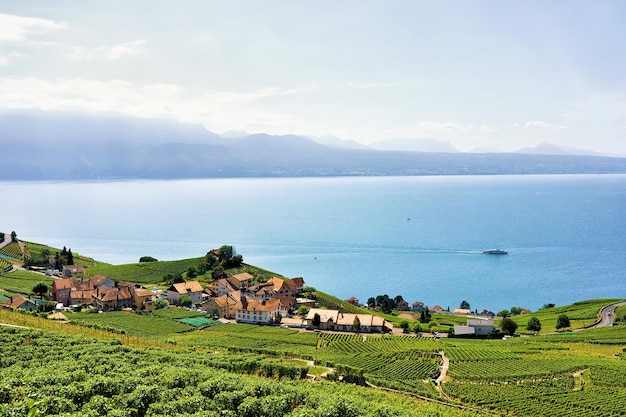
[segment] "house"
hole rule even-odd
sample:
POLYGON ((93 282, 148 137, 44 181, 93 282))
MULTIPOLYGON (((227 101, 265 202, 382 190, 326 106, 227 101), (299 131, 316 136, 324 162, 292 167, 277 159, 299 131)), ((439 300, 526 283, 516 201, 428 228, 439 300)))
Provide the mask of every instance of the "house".
POLYGON ((128 287, 108 288, 103 286, 97 288, 92 302, 93 306, 102 311, 113 311, 120 310, 123 308, 130 308, 132 305, 132 298, 128 287))
POLYGON ((244 289, 253 285, 254 280, 254 276, 246 272, 229 276, 225 279, 237 290, 244 289))
POLYGON ((468 320, 465 326, 454 325, 454 332, 455 336, 464 336, 485 335, 489 335, 497 332, 499 330, 495 328, 493 320, 468 320))
POLYGON ((235 288, 226 278, 220 278, 215 284, 215 288, 214 292, 216 292, 218 296, 235 292, 239 291, 239 288, 235 288))
POLYGON ((403 299, 401 299, 396 302, 396 309, 400 311, 410 311, 409 304, 403 299))
POLYGON ((3 305, 3 307, 14 309, 22 309, 28 311, 32 311, 36 309, 36 302, 32 301, 21 295, 17 294, 10 297, 3 305))
POLYGON ((484 309, 481 313, 480 315, 482 316, 493 317, 496 315, 491 311, 486 309, 484 309))
POLYGON ((305 282, 303 278, 301 277, 296 277, 288 280, 287 283, 290 287, 291 288, 294 295, 298 295, 298 294, 302 293, 305 287, 305 282))
POLYGON ((350 304, 355 306, 359 306, 359 300, 355 297, 351 297, 345 300, 345 301, 350 304))
POLYGON ((279 312, 282 317, 287 317, 292 315, 295 309, 296 301, 295 297, 287 296, 275 296, 272 298, 279 300, 280 302, 279 312))
POLYGON ((342 313, 337 310, 330 310, 311 308, 306 317, 307 327, 313 327, 313 319, 317 313, 320 317, 320 321, 319 330, 326 330, 349 331, 352 332, 356 331, 369 332, 382 332, 392 327, 381 317, 368 314, 362 314, 342 313), (360 331, 354 327, 357 316, 360 326, 360 331))
POLYGON ((315 307, 317 301, 306 298, 296 298, 296 304, 299 306, 303 305, 309 307, 315 307))
POLYGON ((168 288, 167 293, 167 298, 170 303, 176 303, 181 295, 187 295, 191 298, 193 303, 202 303, 203 299, 203 289, 198 281, 186 281, 188 282, 174 284, 168 288))
POLYGON ((412 311, 421 313, 421 312, 425 311, 425 306, 423 302, 415 301, 417 302, 412 303, 412 311))
POLYGON ((336 324, 338 320, 339 312, 338 310, 330 310, 315 308, 311 308, 307 314, 306 319, 308 327, 314 327, 313 322, 315 315, 319 315, 320 320, 319 329, 322 330, 334 330, 336 324))
POLYGON ((62 270, 63 276, 70 278, 75 276, 75 275, 84 273, 85 269, 83 265, 65 265, 62 270))
POLYGON ((276 299, 268 300, 268 301, 253 299, 255 298, 242 297, 236 305, 236 321, 240 323, 265 324, 271 323, 278 312, 280 307, 280 300, 276 299))
POLYGON ((132 306, 138 310, 142 310, 150 312, 154 310, 155 294, 151 291, 146 289, 133 287, 128 287, 131 295, 132 301, 132 306))
POLYGON ((458 315, 467 315, 471 314, 471 310, 467 309, 456 308, 453 313, 453 314, 458 315))
POLYGON ((296 295, 292 289, 285 280, 277 277, 271 277, 267 282, 273 284, 273 291, 275 295, 282 296, 288 296, 290 297, 296 295))
POLYGON ((60 278, 54 280, 52 284, 51 294, 53 299, 58 302, 62 303, 65 305, 69 305, 70 300, 71 292, 73 285, 72 279, 68 278, 60 278))
POLYGON ((444 311, 444 310, 441 306, 437 305, 436 305, 431 308, 428 310, 432 313, 440 313, 444 311))
POLYGON ((70 298, 69 303, 72 305, 91 304, 94 296, 95 296, 96 292, 94 289, 89 289, 85 290, 73 287, 70 292, 70 298))
POLYGON ((224 294, 217 297, 211 298, 203 302, 202 306, 202 310, 210 314, 216 311, 219 316, 225 318, 234 318, 236 314, 236 307, 240 299, 240 292, 235 292, 232 294, 224 294))
POLYGON ((110 277, 106 276, 102 276, 98 275, 99 276, 93 276, 90 280, 93 287, 96 288, 102 286, 104 286, 108 288, 113 288, 115 287, 115 283, 110 277))
POLYGON ((385 321, 382 317, 366 314, 339 313, 335 329, 340 331, 361 332, 384 332, 385 321), (354 327, 357 322, 358 317, 358 326, 354 327))

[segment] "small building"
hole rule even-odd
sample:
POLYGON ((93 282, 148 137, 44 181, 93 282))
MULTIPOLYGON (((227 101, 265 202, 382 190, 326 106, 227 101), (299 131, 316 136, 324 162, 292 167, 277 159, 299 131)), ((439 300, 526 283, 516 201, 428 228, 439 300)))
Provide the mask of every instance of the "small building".
POLYGON ((132 306, 138 310, 142 310, 150 312, 154 310, 155 297, 154 293, 150 290, 146 289, 133 287, 129 287, 130 292, 132 299, 132 306))
POLYGON ((425 311, 425 306, 423 302, 422 302, 417 301, 412 303, 412 311, 421 313, 425 311))
POLYGON ((202 305, 202 310, 212 315, 215 310, 220 317, 231 319, 235 317, 236 313, 236 307, 240 299, 240 292, 235 292, 231 294, 225 294, 205 300, 202 305))
POLYGON ((345 300, 348 303, 355 306, 359 306, 359 300, 355 297, 353 296, 345 300))
POLYGON ((90 280, 93 287, 96 288, 102 286, 104 286, 108 288, 114 288, 115 286, 115 282, 110 278, 111 277, 98 275, 99 276, 93 276, 90 280))
POLYGON ((490 335, 497 332, 499 330, 495 328, 493 320, 468 320, 466 326, 458 325, 454 325, 454 335, 459 336, 490 335))
POLYGON ((203 299, 203 289, 198 281, 186 281, 188 282, 174 284, 168 288, 167 293, 167 298, 170 303, 176 303, 181 295, 187 295, 191 298, 193 303, 202 303, 203 299))
POLYGON ((441 313, 445 310, 441 307, 442 306, 436 305, 429 309, 429 312, 434 313, 441 313))
POLYGON ((409 304, 403 299, 401 299, 396 302, 396 309, 400 311, 410 311, 409 304))
POLYGON ((298 295, 298 294, 302 293, 305 287, 305 282, 303 278, 301 277, 293 277, 295 278, 290 278, 287 282, 289 286, 290 286, 292 290, 294 295, 298 295))
POLYGON ((28 311, 34 311, 36 308, 36 303, 33 301, 19 294, 17 294, 12 296, 4 302, 3 307, 14 309, 20 309, 28 311))
POLYGON ((286 296, 288 297, 295 296, 295 293, 287 283, 285 280, 277 277, 271 277, 267 282, 273 284, 273 291, 275 295, 282 296, 286 296))
POLYGON ((85 269, 83 265, 65 265, 62 270, 63 276, 70 278, 76 276, 77 274, 81 274, 84 273, 85 269))
POLYGON ((236 321, 240 323, 263 324, 267 324, 271 323, 278 312, 280 307, 280 302, 278 299, 274 299, 266 301, 262 300, 257 300, 253 298, 242 297, 236 306, 236 321))
POLYGON ((458 315, 469 315, 471 314, 471 310, 467 309, 456 308, 453 313, 453 314, 458 315))
POLYGON ((96 289, 96 293, 93 298, 93 306, 102 311, 113 311, 120 310, 123 308, 130 308, 132 305, 132 298, 128 287, 112 288, 100 287, 96 289))
POLYGON ((306 319, 308 327, 314 327, 313 323, 316 313, 320 318, 319 330, 334 330, 336 324, 338 320, 339 312, 338 310, 331 310, 315 308, 311 308, 307 314, 306 319))
POLYGON ((238 290, 244 289, 253 285, 254 280, 254 276, 246 272, 241 273, 229 276, 226 278, 235 289, 238 290))

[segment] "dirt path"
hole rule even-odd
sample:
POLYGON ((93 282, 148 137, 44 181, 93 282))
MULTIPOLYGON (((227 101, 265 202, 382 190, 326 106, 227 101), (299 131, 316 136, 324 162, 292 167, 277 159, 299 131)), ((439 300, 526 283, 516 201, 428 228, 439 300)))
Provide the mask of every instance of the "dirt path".
POLYGON ((439 396, 442 398, 447 398, 447 396, 443 390, 441 384, 447 377, 447 373, 449 366, 449 358, 445 356, 444 350, 439 352, 442 358, 442 364, 440 365, 440 369, 439 376, 436 378, 435 383, 439 392, 439 396))

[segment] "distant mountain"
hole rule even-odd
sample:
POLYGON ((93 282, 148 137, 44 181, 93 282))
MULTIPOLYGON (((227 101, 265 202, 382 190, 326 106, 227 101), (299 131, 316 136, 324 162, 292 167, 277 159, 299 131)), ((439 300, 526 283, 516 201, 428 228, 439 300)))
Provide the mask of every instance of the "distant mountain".
POLYGON ((575 148, 558 146, 548 143, 544 142, 532 147, 528 147, 520 149, 515 153, 529 154, 552 155, 577 155, 600 156, 613 156, 600 153, 590 150, 584 150, 575 148))
POLYGON ((316 142, 317 143, 337 148, 360 149, 365 149, 368 147, 356 141, 351 140, 347 140, 341 139, 331 135, 328 135, 319 137, 315 136, 305 136, 308 138, 316 142))
POLYGON ((245 131, 240 131, 230 130, 228 131, 223 133, 219 135, 221 137, 226 139, 239 138, 245 137, 250 135, 250 133, 245 131))
POLYGON ((109 115, 101 116, 71 113, 21 112, 0 112, 0 180, 55 180, 137 178, 207 178, 230 177, 383 175, 468 175, 523 174, 612 173, 626 173, 626 159, 595 156, 511 153, 483 153, 391 151, 323 145, 303 136, 255 134, 242 137, 224 138, 198 125, 109 115))
POLYGON ((430 138, 393 138, 379 141, 370 144, 369 147, 374 149, 381 150, 405 151, 426 152, 438 152, 455 153, 460 151, 453 147, 450 143, 430 138))

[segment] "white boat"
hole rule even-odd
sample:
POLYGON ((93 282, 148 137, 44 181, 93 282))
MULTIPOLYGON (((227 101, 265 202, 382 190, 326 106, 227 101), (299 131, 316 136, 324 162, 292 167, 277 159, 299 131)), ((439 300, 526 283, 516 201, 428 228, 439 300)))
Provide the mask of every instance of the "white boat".
POLYGON ((498 249, 490 249, 486 250, 483 250, 482 253, 486 254, 490 254, 501 255, 508 254, 508 252, 504 250, 498 249))

